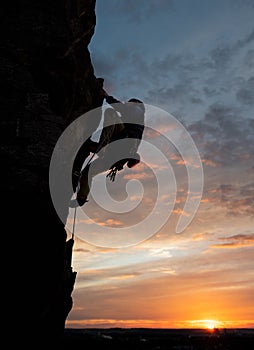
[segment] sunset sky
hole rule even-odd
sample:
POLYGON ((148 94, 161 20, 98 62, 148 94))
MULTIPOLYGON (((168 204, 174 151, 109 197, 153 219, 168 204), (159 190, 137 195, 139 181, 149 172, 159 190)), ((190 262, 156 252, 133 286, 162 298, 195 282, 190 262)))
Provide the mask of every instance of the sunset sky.
MULTIPOLYGON (((162 327, 169 328, 188 327, 206 327, 214 321, 214 327, 254 327, 254 92, 254 2, 249 0, 97 0, 96 7, 97 22, 95 32, 89 47, 96 76, 105 78, 105 89, 120 100, 124 101, 132 97, 140 98, 149 106, 156 106, 152 114, 149 109, 146 116, 148 124, 170 140, 180 130, 184 136, 190 135, 196 145, 202 166, 201 170, 197 155, 193 158, 188 154, 189 144, 184 145, 184 155, 179 155, 179 150, 146 131, 147 141, 141 145, 141 164, 132 169, 125 170, 118 174, 116 182, 106 185, 113 200, 108 207, 101 190, 105 183, 105 173, 96 177, 91 195, 98 199, 97 203, 91 198, 83 208, 88 218, 77 217, 73 258, 73 267, 77 274, 77 278, 72 296, 74 304, 65 326, 78 328, 97 327, 162 327), (190 213, 183 208, 189 190, 186 170, 189 166, 193 173, 192 181, 200 183, 203 173, 203 189, 199 207, 192 220, 180 234, 175 231, 180 216, 190 217, 190 213), (156 225, 166 214, 167 220, 156 230, 156 225), (149 220, 143 227, 137 226, 150 214, 149 220)), ((200 193, 192 193, 192 205, 200 193)), ((70 210, 69 222, 71 226, 74 213, 70 210)))

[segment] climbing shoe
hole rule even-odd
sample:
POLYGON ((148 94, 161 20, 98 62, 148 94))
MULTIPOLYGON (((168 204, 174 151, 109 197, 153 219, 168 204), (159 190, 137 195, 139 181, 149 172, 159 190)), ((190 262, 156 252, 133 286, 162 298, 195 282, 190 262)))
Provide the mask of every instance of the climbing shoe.
POLYGON ((128 163, 127 161, 127 165, 130 169, 131 168, 135 166, 140 163, 140 155, 137 153, 134 154, 135 158, 133 157, 134 158, 129 158, 128 163))

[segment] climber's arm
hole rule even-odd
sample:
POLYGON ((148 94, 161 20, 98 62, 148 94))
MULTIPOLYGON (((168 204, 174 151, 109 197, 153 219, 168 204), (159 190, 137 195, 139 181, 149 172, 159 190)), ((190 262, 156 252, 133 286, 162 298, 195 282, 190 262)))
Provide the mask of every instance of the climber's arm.
POLYGON ((117 103, 121 103, 121 101, 117 100, 117 99, 110 95, 109 95, 105 98, 107 102, 107 103, 112 104, 117 103))

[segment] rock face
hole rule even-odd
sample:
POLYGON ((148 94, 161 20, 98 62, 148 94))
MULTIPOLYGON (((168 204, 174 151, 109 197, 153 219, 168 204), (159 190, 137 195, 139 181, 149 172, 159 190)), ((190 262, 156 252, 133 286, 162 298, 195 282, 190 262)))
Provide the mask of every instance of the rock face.
MULTIPOLYGON (((21 328, 24 335, 27 332, 44 336, 52 336, 63 333, 67 316, 72 307, 71 284, 66 288, 65 281, 66 277, 65 270, 66 265, 65 252, 70 250, 73 242, 68 242, 64 225, 58 217, 52 203, 49 188, 49 168, 52 152, 59 137, 63 131, 75 118, 92 109, 102 105, 102 99, 99 93, 100 85, 96 79, 88 50, 88 45, 94 32, 96 22, 95 9, 95 0, 14 0, 10 2, 4 2, 4 8, 1 12, 2 37, 1 44, 0 82, 3 93, 1 97, 1 140, 2 178, 0 186, 2 205, 2 214, 8 229, 4 236, 8 238, 5 246, 8 251, 7 265, 13 266, 8 271, 8 280, 6 293, 10 298, 8 315, 11 319, 9 326, 21 328)), ((75 272, 71 273, 70 281, 75 282, 75 272)))

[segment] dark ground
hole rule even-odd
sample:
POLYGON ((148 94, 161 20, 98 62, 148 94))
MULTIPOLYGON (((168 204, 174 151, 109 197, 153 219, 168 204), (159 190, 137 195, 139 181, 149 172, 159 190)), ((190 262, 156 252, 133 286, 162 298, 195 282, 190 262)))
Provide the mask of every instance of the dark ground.
POLYGON ((177 350, 211 350, 209 349, 226 350, 236 349, 238 350, 253 349, 254 345, 254 329, 220 329, 212 331, 188 329, 127 329, 116 328, 112 329, 66 329, 63 340, 63 348, 68 349, 113 349, 123 350, 127 349, 134 350, 145 349, 168 350, 172 349, 177 350))

